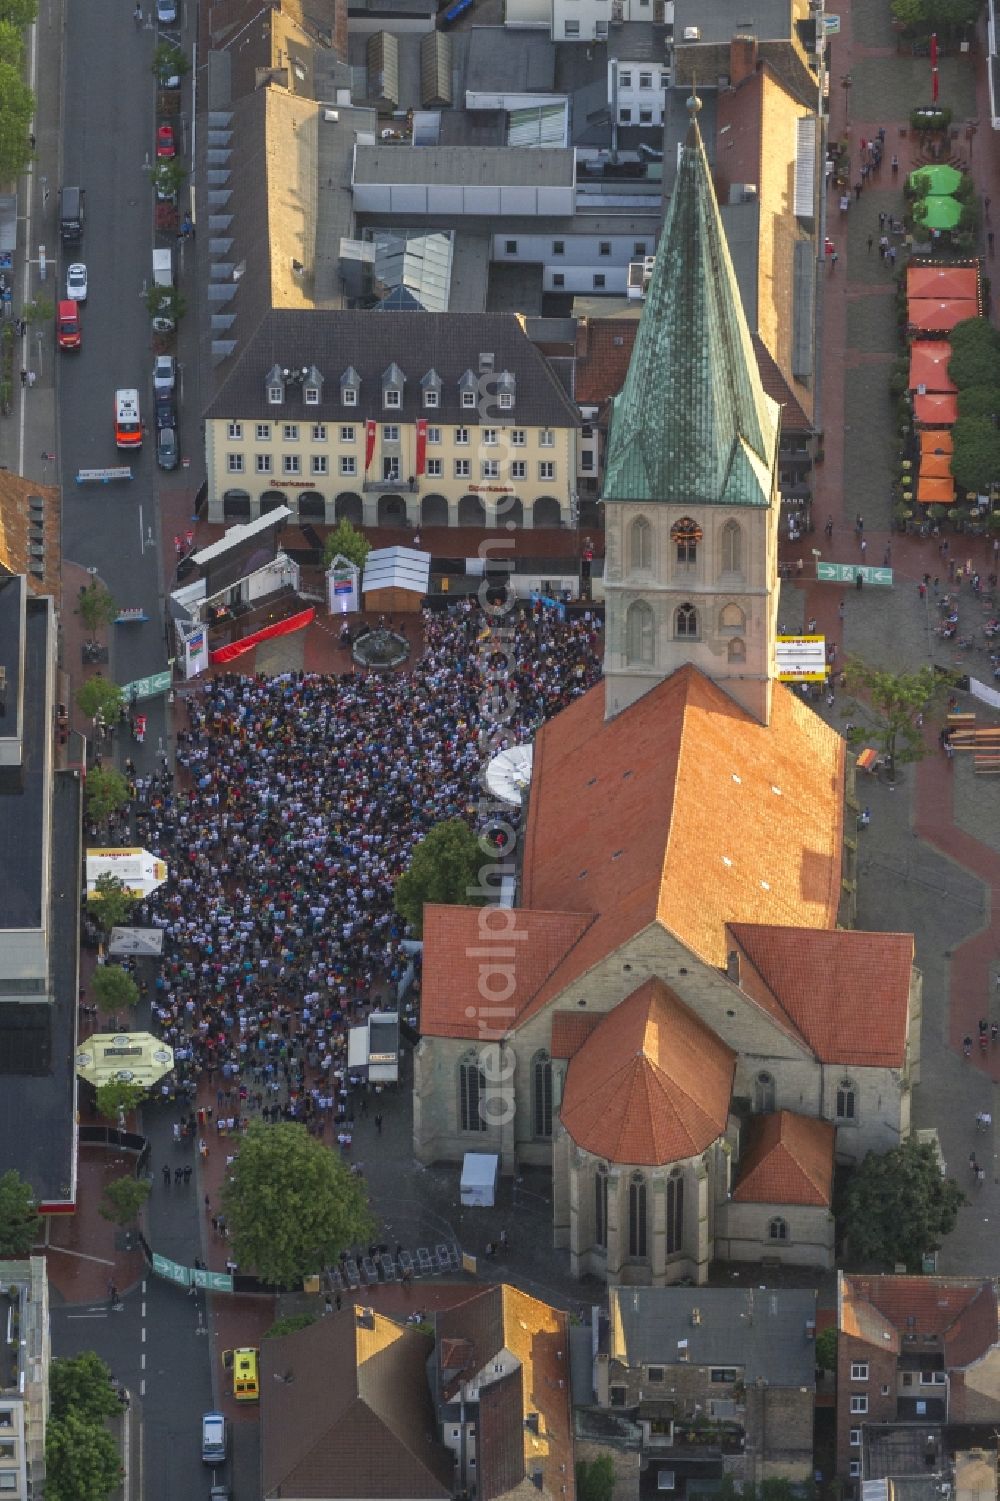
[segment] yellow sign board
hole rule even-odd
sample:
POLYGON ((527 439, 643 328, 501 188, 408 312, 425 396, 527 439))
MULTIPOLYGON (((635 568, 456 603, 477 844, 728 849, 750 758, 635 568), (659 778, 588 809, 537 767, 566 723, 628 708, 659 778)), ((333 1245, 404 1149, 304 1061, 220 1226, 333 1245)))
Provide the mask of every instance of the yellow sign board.
POLYGON ((776 660, 779 680, 783 682, 825 682, 827 675, 826 643, 823 635, 778 636, 776 644, 776 660))

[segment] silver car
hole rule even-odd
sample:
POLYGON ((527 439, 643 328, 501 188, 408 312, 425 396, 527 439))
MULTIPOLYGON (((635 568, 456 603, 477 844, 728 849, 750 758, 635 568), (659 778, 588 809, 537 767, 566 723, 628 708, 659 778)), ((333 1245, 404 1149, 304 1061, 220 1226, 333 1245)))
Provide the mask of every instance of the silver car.
POLYGON ((88 276, 86 264, 80 263, 73 263, 67 268, 66 295, 68 300, 82 303, 86 302, 88 293, 88 276))
POLYGON ((174 356, 168 355, 158 355, 154 361, 153 374, 153 386, 155 395, 171 393, 175 390, 176 382, 176 362, 174 356))

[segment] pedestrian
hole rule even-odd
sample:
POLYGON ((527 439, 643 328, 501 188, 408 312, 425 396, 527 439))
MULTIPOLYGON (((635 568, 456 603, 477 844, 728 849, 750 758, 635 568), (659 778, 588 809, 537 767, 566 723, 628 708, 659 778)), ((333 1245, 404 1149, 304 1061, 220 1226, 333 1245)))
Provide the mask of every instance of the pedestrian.
POLYGON ((29 369, 27 376, 28 387, 33 388, 36 383, 37 376, 35 371, 29 369))
POLYGON ((495 1256, 496 1248, 495 1244, 491 1239, 486 1243, 485 1252, 486 1259, 491 1259, 495 1256))
POLYGON ((867 547, 867 540, 862 537, 860 543, 860 547, 863 558, 866 555, 867 547))
POLYGON ((502 1228, 499 1235, 499 1244, 500 1250, 506 1252, 510 1249, 508 1233, 506 1228, 502 1228))
POLYGON ((969 1155, 969 1167, 973 1174, 975 1174, 977 1170, 977 1162, 975 1152, 971 1151, 969 1155))
POLYGON ((34 133, 30 132, 28 137, 30 149, 34 152, 36 145, 36 138, 34 133))
POLYGON ((186 1186, 190 1184, 193 1170, 191 1164, 186 1164, 183 1169, 183 1181, 186 1186))
POLYGON ((874 235, 869 234, 867 238, 867 250, 870 255, 874 245, 874 235))
POLYGON ((812 616, 807 623, 807 634, 814 634, 817 626, 817 619, 812 616))
POLYGON ((846 602, 842 599, 838 606, 838 616, 841 621, 845 620, 846 608, 846 602))
POLYGON ((856 535, 860 538, 862 536, 864 528, 864 521, 862 513, 858 513, 856 517, 855 528, 856 535))
POLYGON ((994 256, 994 233, 991 229, 987 234, 987 240, 989 255, 994 256))
POLYGON ((879 222, 879 229, 881 233, 885 228, 887 216, 886 211, 880 211, 878 216, 879 222))
POLYGON ((204 1197, 204 1207, 206 1215, 210 1216, 211 1212, 211 1207, 210 1196, 206 1193, 204 1197))
POLYGON ((855 584, 856 590, 860 592, 863 588, 864 579, 860 569, 856 574, 855 584))
POLYGON ((832 539, 834 527, 834 520, 832 515, 829 515, 826 523, 824 529, 827 538, 832 539))
POLYGON ((162 1168, 162 1173, 163 1181, 165 1186, 170 1186, 171 1180, 171 1171, 168 1164, 164 1164, 162 1168))
POLYGON ((335 1307, 337 1312, 341 1311, 342 1307, 342 1298, 341 1294, 338 1290, 335 1294, 334 1299, 335 1307))
POLYGON ((891 562, 891 544, 887 544, 884 551, 883 560, 883 566, 886 567, 890 566, 891 562))
MULTIPOLYGON (((854 188, 856 202, 860 199, 863 185, 863 181, 860 180, 855 183, 854 188)), ((864 176, 865 169, 862 169, 864 176)))
POLYGON ((893 245, 890 245, 887 254, 888 259, 891 266, 894 267, 896 262, 897 254, 897 247, 893 245))
POLYGON ((27 387, 28 375, 27 368, 21 368, 20 373, 20 380, 22 388, 27 387))
POLYGON ((330 1315, 333 1311, 333 1303, 332 1298, 328 1293, 325 1297, 325 1307, 324 1309, 325 1315, 330 1315))
POLYGON ((889 241, 887 236, 883 234, 880 238, 879 245, 881 257, 884 261, 887 257, 889 249, 889 241))
POLYGON ((831 272, 835 269, 838 259, 838 252, 835 248, 830 255, 830 262, 831 272))
POLYGON ((899 167, 899 162, 897 154, 893 154, 891 161, 891 169, 893 176, 897 175, 899 167))
POLYGON ((918 584, 918 597, 923 600, 926 596, 926 586, 922 579, 918 584))
POLYGON ((375 1127, 376 1125, 377 1134, 382 1135, 383 1117, 382 1112, 376 1112, 374 1119, 375 1127))

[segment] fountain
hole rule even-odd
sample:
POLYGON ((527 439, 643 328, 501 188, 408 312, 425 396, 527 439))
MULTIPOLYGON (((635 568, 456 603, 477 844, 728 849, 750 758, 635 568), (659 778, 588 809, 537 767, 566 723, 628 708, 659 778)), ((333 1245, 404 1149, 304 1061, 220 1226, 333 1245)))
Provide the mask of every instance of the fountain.
POLYGON ((390 671, 400 666, 409 656, 411 649, 410 643, 404 634, 390 629, 381 621, 376 628, 361 635, 355 639, 352 649, 353 660, 360 666, 376 671, 390 671))

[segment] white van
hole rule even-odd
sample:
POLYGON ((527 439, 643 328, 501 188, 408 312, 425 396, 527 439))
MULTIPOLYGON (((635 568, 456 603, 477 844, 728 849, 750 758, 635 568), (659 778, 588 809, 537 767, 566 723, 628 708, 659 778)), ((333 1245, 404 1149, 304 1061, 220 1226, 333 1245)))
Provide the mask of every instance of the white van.
MULTIPOLYGON (((152 251, 153 286, 172 289, 174 285, 173 256, 170 248, 157 248, 152 251)), ((152 319, 154 330, 158 332, 171 332, 175 326, 173 318, 162 312, 152 319)))
POLYGON ((228 1426, 224 1415, 219 1412, 210 1412, 203 1415, 202 1424, 202 1459, 205 1464, 220 1465, 225 1463, 228 1447, 228 1426))

